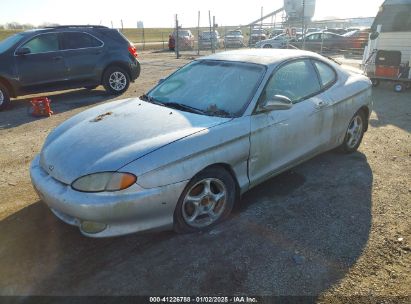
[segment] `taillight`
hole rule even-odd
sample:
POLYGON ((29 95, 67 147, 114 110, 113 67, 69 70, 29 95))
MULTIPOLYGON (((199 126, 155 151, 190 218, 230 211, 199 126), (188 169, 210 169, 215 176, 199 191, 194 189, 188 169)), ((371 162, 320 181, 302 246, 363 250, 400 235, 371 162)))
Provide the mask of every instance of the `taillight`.
POLYGON ((134 46, 130 45, 129 44, 128 50, 133 57, 137 58, 138 56, 137 50, 134 46))

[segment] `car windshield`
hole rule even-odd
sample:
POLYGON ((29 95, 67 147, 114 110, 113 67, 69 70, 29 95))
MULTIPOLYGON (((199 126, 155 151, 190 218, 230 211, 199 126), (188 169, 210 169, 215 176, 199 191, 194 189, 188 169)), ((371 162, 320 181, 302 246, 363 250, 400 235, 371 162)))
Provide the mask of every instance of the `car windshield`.
POLYGON ((2 53, 6 51, 15 44, 23 38, 23 35, 21 34, 15 34, 1 41, 0 42, 0 53, 2 53))
POLYGON ((210 38, 210 36, 215 37, 217 37, 218 34, 215 32, 211 32, 211 33, 208 31, 206 31, 202 33, 202 37, 205 38, 210 38))
POLYGON ((236 35, 237 36, 242 35, 242 32, 240 31, 232 31, 228 32, 228 35, 236 35))
POLYGON ((170 104, 174 105, 179 103, 179 109, 183 109, 181 105, 188 109, 195 109, 197 113, 213 116, 232 117, 241 115, 252 98, 265 73, 265 67, 261 65, 246 63, 208 60, 201 60, 192 62, 179 70, 153 89, 147 94, 148 100, 165 105, 170 104))
POLYGON ((262 34, 265 32, 263 30, 259 29, 253 29, 252 32, 252 34, 262 34))
POLYGON ((179 36, 190 36, 190 35, 189 31, 180 31, 178 32, 179 36))

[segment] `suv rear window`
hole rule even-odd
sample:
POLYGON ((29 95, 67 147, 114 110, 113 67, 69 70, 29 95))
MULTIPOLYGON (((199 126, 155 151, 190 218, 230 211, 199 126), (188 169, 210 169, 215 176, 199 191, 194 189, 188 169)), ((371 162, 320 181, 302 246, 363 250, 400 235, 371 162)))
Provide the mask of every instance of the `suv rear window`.
POLYGON ((80 49, 87 48, 100 47, 104 44, 101 41, 89 34, 80 32, 67 32, 63 33, 63 49, 65 50, 69 50, 80 49))

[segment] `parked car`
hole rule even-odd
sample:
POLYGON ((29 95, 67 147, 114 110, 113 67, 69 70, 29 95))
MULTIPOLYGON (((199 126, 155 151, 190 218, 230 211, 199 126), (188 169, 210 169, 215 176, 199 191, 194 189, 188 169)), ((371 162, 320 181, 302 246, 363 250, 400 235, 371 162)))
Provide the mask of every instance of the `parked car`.
POLYGON ((345 47, 346 49, 357 50, 361 52, 363 52, 363 51, 365 47, 368 43, 368 41, 371 29, 365 29, 361 30, 355 30, 348 32, 342 36, 347 38, 346 40, 345 47))
POLYGON ((264 181, 314 156, 337 147, 347 153, 356 151, 367 128, 372 104, 371 81, 362 74, 347 70, 335 63, 315 53, 297 50, 278 50, 248 49, 220 53, 196 60, 178 70, 141 97, 107 103, 90 109, 71 118, 56 128, 48 137, 40 153, 33 161, 30 168, 32 182, 40 197, 51 209, 54 214, 66 223, 78 226, 83 234, 94 237, 105 237, 155 229, 173 228, 180 232, 204 230, 211 227, 225 218, 243 193, 264 181))
POLYGON ((277 35, 279 36, 257 42, 255 46, 257 48, 285 48, 287 45, 287 43, 292 43, 296 41, 296 39, 294 38, 286 38, 288 37, 284 34, 277 35))
POLYGON ((140 73, 140 65, 136 49, 119 31, 101 26, 60 26, 56 27, 26 31, 13 35, 0 42, 0 111, 10 104, 10 97, 16 97, 29 94, 86 87, 88 89, 92 89, 102 84, 110 94, 121 94, 127 90, 130 83, 137 79, 140 73))
POLYGON ((224 43, 227 48, 234 47, 240 47, 244 46, 244 38, 243 34, 241 30, 231 30, 233 31, 229 31, 224 38, 224 43))
POLYGON ((212 32, 208 31, 204 31, 200 34, 199 41, 199 48, 202 49, 211 49, 213 46, 215 50, 222 47, 224 42, 217 31, 212 32))
MULTIPOLYGON (((321 49, 326 50, 340 50, 346 48, 346 44, 347 38, 340 35, 328 32, 314 32, 316 33, 311 33, 305 36, 305 40, 304 45, 305 45, 305 49, 315 51, 320 51, 321 49)), ((303 42, 301 36, 297 41, 292 43, 295 47, 302 48, 303 42)))
POLYGON ((253 28, 251 32, 249 44, 250 46, 254 46, 257 42, 267 39, 267 36, 264 30, 265 29, 259 28, 253 28))
MULTIPOLYGON (((179 49, 182 50, 189 50, 194 49, 195 38, 194 37, 190 30, 180 30, 178 31, 179 43, 179 49)), ((169 37, 169 42, 168 44, 169 50, 174 51, 176 46, 175 40, 176 42, 177 33, 175 30, 169 37)))

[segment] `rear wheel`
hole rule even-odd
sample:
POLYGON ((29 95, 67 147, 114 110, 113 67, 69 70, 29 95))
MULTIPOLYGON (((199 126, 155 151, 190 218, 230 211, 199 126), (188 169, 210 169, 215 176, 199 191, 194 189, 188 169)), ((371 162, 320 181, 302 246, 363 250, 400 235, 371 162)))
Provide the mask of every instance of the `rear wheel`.
POLYGON ((366 119, 363 111, 358 111, 351 120, 347 129, 343 144, 340 147, 340 151, 347 153, 351 153, 356 151, 361 143, 365 130, 366 119))
POLYGON ((401 83, 396 83, 394 86, 394 91, 398 93, 403 92, 404 88, 404 85, 401 83))
POLYGON ((114 66, 107 69, 103 77, 103 84, 106 91, 112 94, 118 95, 124 93, 128 88, 130 84, 130 78, 127 72, 123 69, 119 67, 114 66))
POLYGON ((9 94, 7 89, 4 85, 0 84, 0 111, 1 111, 7 108, 10 104, 11 103, 9 94))
POLYGON ((380 83, 380 80, 378 79, 371 79, 372 85, 373 87, 377 87, 380 83))
POLYGON ((231 175, 226 170, 216 167, 207 169, 198 174, 190 181, 181 195, 177 204, 174 215, 175 223, 175 230, 178 232, 194 232, 204 230, 213 226, 229 215, 234 205, 236 194, 236 188, 235 183, 231 175))

